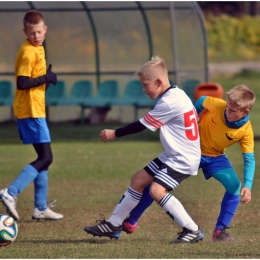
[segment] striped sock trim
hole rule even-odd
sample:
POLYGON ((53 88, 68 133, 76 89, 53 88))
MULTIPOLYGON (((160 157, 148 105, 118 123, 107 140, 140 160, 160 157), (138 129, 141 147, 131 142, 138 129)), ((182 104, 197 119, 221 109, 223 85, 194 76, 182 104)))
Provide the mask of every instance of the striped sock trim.
POLYGON ((162 207, 169 201, 169 200, 172 196, 172 195, 168 193, 157 203, 162 207))
POLYGON ((142 197, 143 194, 141 193, 139 193, 135 191, 129 187, 127 191, 132 198, 137 201, 140 201, 142 197))

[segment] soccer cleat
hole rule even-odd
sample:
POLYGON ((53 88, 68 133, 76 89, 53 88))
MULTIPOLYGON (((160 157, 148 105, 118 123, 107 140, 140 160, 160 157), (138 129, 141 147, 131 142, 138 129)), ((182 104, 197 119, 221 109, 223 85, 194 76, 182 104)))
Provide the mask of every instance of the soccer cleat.
POLYGON ((234 238, 227 233, 225 229, 227 229, 227 227, 223 228, 219 230, 214 231, 213 236, 213 241, 216 242, 234 242, 235 240, 234 238))
POLYGON ((101 214, 100 217, 103 219, 101 220, 97 220, 96 223, 98 223, 98 224, 94 226, 90 226, 84 227, 84 230, 88 233, 94 235, 92 236, 97 236, 101 237, 102 236, 118 239, 121 235, 122 227, 121 225, 117 227, 113 226, 111 223, 106 221, 104 217, 105 216, 101 214))
POLYGON ((36 208, 35 207, 32 213, 32 219, 41 220, 59 220, 63 218, 64 216, 62 214, 58 213, 55 212, 50 209, 50 207, 54 207, 55 205, 56 199, 49 204, 47 209, 44 211, 40 211, 36 208))
POLYGON ((193 231, 188 229, 184 227, 183 226, 183 231, 178 233, 179 236, 174 240, 169 243, 192 243, 202 241, 205 235, 203 231, 199 226, 197 231, 193 231))
POLYGON ((7 188, 0 190, 0 199, 6 208, 7 209, 7 213, 11 215, 14 219, 14 220, 18 220, 19 219, 19 215, 16 209, 17 199, 17 198, 18 197, 9 195, 8 190, 7 188))
POLYGON ((127 217, 123 222, 122 227, 122 231, 126 232, 127 234, 131 234, 135 231, 137 227, 137 223, 133 224, 129 224, 131 223, 127 220, 129 219, 127 217))

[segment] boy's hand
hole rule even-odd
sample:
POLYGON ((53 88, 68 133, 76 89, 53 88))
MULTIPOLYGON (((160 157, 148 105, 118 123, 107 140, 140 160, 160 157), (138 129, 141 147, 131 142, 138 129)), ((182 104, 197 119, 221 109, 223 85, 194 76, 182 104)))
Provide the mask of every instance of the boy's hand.
POLYGON ((245 187, 246 188, 242 188, 240 195, 244 197, 242 199, 241 197, 241 202, 245 203, 249 203, 251 199, 251 191, 250 189, 245 187))
POLYGON ((46 75, 45 75, 47 79, 47 83, 51 83, 55 85, 56 85, 57 81, 57 77, 55 73, 51 71, 52 67, 52 65, 50 64, 47 70, 47 71, 46 75))
POLYGON ((103 141, 104 142, 115 139, 116 138, 115 131, 116 130, 105 129, 101 131, 99 135, 99 139, 103 141))

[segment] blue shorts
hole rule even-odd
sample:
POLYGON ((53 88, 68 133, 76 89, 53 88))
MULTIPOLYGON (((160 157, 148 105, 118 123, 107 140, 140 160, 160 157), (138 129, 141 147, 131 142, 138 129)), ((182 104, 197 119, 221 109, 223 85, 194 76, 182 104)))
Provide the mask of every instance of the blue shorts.
POLYGON ((51 142, 51 140, 49 130, 47 125, 46 118, 27 118, 23 119, 17 119, 18 129, 20 137, 20 138, 23 142, 23 144, 29 144, 44 143, 51 142))
POLYGON ((221 155, 214 157, 207 156, 201 155, 201 159, 200 163, 199 168, 201 168, 205 177, 206 180, 210 178, 214 173, 227 168, 233 168, 232 164, 231 163, 228 159, 226 155, 224 154, 225 155, 221 155))

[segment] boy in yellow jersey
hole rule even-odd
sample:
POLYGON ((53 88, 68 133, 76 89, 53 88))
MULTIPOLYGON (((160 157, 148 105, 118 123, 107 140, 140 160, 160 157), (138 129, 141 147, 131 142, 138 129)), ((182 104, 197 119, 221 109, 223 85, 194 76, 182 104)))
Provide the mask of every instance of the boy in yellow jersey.
POLYGON ((34 208, 32 214, 32 219, 48 219, 53 220, 62 219, 63 215, 52 211, 49 207, 54 205, 47 206, 48 180, 48 168, 52 162, 53 158, 50 142, 51 142, 49 130, 46 122, 45 103, 45 93, 50 83, 56 85, 57 79, 56 74, 51 71, 51 64, 48 69, 46 74, 46 64, 44 47, 42 46, 47 30, 43 16, 39 11, 31 10, 25 14, 23 21, 24 28, 23 30, 27 38, 21 46, 18 52, 15 66, 16 88, 14 100, 13 104, 14 114, 17 119, 18 128, 20 137, 24 144, 32 144, 37 154, 38 158, 34 161, 27 165, 9 187, 0 191, 0 198, 7 210, 14 219, 18 221, 19 217, 16 207, 18 194, 22 192, 33 180, 35 193, 34 198, 34 208))
MULTIPOLYGON (((254 136, 252 126, 249 119, 249 113, 252 108, 255 101, 255 96, 252 90, 244 85, 238 85, 227 92, 227 101, 218 98, 202 96, 198 100, 195 105, 199 115, 204 108, 207 112, 199 124, 201 151, 201 160, 199 168, 201 168, 206 179, 212 177, 219 181, 224 186, 226 191, 222 200, 220 212, 213 234, 213 241, 218 242, 223 242, 236 241, 226 231, 231 222, 240 202, 247 203, 251 201, 251 190, 253 182, 255 168, 254 147, 254 136), (241 183, 235 171, 225 153, 225 149, 239 141, 244 161, 244 185, 241 190, 241 183), (242 197, 240 201, 240 194, 242 197)), ((153 201, 149 194, 149 185, 144 190, 143 196, 140 202, 131 212, 129 216, 123 223, 122 230, 130 234, 134 232, 137 226, 137 221, 145 210, 150 206, 153 201)))

